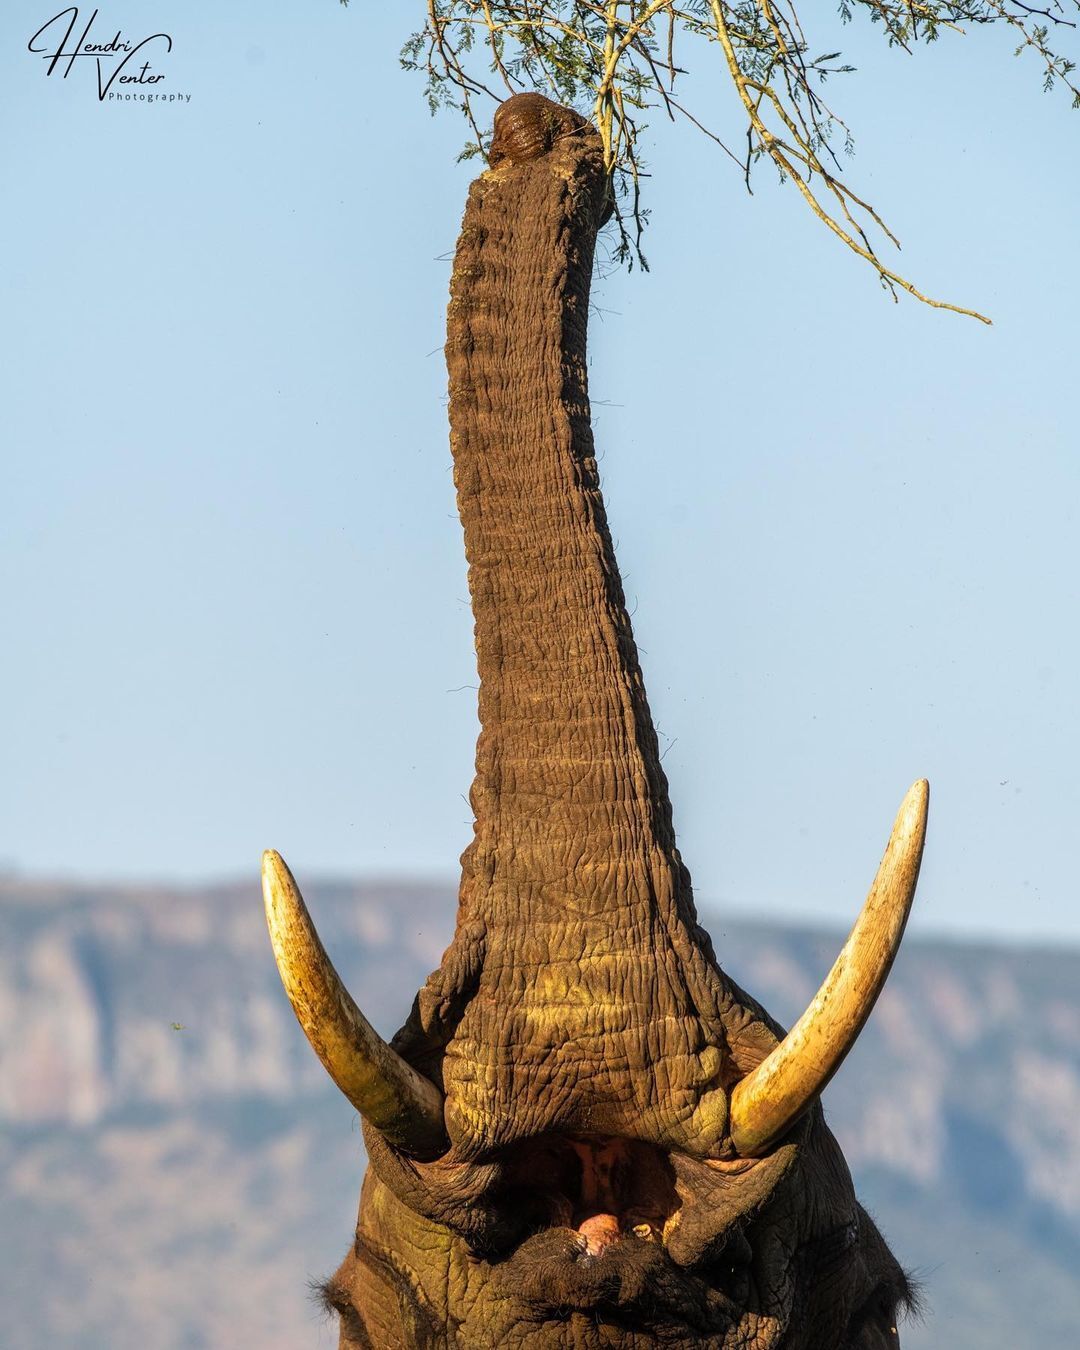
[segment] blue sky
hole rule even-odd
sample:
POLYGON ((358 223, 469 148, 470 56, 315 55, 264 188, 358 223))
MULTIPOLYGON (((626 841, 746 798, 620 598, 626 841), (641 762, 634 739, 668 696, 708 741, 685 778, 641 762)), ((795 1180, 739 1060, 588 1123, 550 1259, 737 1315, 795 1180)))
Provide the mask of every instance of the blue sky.
MULTIPOLYGON (((422 7, 118 2, 100 6, 100 31, 169 32, 174 49, 153 59, 183 103, 98 104, 91 70, 47 77, 26 43, 54 8, 10 0, 0 17, 5 217, 2 512, 4 772, 0 785, 0 861, 27 876, 194 880, 254 875, 262 847, 279 847, 299 873, 452 876, 468 837, 476 684, 462 547, 451 484, 441 343, 450 260, 472 167, 454 162, 464 130, 446 114, 433 122, 396 52, 422 7)), ((933 782, 931 831, 915 926, 1036 939, 1080 937, 1072 857, 1077 813, 1076 321, 1079 116, 994 34, 947 40, 913 60, 888 50, 860 23, 842 35, 859 72, 829 86, 857 137, 851 181, 880 207, 905 244, 901 267, 927 290, 992 314, 994 328, 890 299, 765 170, 749 198, 733 166, 688 129, 654 126, 648 275, 610 274, 596 284, 590 379, 605 490, 671 786, 680 841, 701 901, 744 912, 843 922, 858 910, 904 790, 919 775, 933 782)), ((737 105, 719 75, 698 74, 688 91, 733 141, 741 134, 737 105)))

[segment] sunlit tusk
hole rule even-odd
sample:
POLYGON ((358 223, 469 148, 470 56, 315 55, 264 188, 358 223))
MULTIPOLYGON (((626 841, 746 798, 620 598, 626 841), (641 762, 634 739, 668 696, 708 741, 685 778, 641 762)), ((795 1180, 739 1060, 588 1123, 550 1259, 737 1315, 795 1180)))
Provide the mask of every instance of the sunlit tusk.
POLYGON ((855 1042, 885 982, 898 949, 915 892, 925 836, 930 785, 922 779, 911 787, 901 806, 874 884, 843 950, 813 1001, 783 1041, 733 1089, 730 1106, 730 1134, 738 1154, 751 1157, 763 1155, 817 1098, 855 1042))
POLYGON ((281 856, 271 849, 263 854, 262 883, 268 924, 279 974, 302 1029, 330 1076, 356 1109, 395 1146, 417 1158, 434 1158, 446 1150, 442 1097, 437 1087, 407 1064, 375 1031, 353 1001, 326 954, 293 877, 281 856))

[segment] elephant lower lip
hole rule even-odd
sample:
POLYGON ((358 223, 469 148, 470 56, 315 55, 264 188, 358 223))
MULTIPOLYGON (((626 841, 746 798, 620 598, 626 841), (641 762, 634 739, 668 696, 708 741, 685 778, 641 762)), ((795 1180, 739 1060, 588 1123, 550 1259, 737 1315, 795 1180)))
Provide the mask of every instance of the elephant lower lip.
POLYGON ((637 1286, 638 1280, 626 1281, 619 1275, 668 1264, 662 1249, 646 1243, 634 1235, 617 1229, 613 1215, 600 1215, 592 1218, 608 1221, 601 1225, 587 1220, 578 1228, 556 1227, 545 1230, 522 1243, 507 1263, 516 1269, 515 1279, 530 1287, 535 1297, 551 1296, 553 1302, 567 1301, 568 1306, 595 1306, 599 1295, 604 1302, 621 1303, 632 1285, 637 1286))
POLYGON ((632 1231, 619 1231, 613 1214, 590 1215, 579 1227, 548 1228, 526 1240, 500 1268, 498 1278, 510 1295, 527 1304, 535 1315, 562 1321, 579 1314, 624 1325, 637 1315, 647 1316, 652 1327, 667 1327, 684 1335, 691 1329, 715 1333, 732 1325, 731 1302, 673 1264, 660 1242, 647 1240, 632 1231))

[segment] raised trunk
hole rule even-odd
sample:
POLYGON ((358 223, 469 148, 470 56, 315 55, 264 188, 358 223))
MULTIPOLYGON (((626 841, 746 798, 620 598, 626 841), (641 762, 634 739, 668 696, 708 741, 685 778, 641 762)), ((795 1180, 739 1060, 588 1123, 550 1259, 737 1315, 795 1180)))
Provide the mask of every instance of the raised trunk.
POLYGON ((466 883, 520 885, 574 913, 607 912, 624 885, 618 869, 638 875, 678 872, 669 800, 599 486, 587 392, 586 339, 593 250, 605 200, 602 148, 592 129, 570 132, 548 152, 543 164, 505 159, 472 187, 453 272, 446 352, 450 378, 450 420, 459 510, 464 528, 480 682, 480 734, 472 794, 477 836, 466 858, 466 883))
POLYGON ((464 855, 459 930, 446 962, 420 1001, 427 1025, 472 998, 451 1035, 443 1067, 450 1135, 471 1151, 555 1128, 715 1142, 723 1128, 723 1092, 710 1093, 712 1117, 692 1119, 704 1092, 727 1075, 719 1008, 731 1009, 731 994, 696 923, 687 874, 677 853, 665 780, 598 483, 587 394, 586 335, 594 241, 605 210, 606 188, 600 137, 579 118, 537 96, 521 96, 499 110, 491 169, 472 185, 453 273, 447 339, 452 444, 475 622, 481 725, 472 795, 476 836, 464 855))

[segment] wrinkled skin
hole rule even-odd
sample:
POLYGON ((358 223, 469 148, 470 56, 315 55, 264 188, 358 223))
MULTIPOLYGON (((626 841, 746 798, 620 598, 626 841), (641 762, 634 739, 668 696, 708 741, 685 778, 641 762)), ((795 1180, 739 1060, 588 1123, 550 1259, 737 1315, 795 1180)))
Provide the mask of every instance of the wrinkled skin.
POLYGON ((695 914, 688 875, 676 848, 670 806, 600 494, 589 419, 584 346, 594 239, 608 207, 599 137, 581 118, 536 96, 520 96, 499 110, 489 169, 472 186, 452 279, 447 348, 455 477, 469 563, 481 689, 473 841, 464 855, 458 928, 440 967, 428 980, 393 1048, 445 1093, 446 1146, 437 1157, 412 1159, 367 1126, 369 1158, 354 1246, 324 1292, 341 1319, 341 1347, 722 1347, 726 1350, 882 1350, 899 1345, 895 1321, 911 1297, 905 1276, 855 1197, 847 1167, 815 1104, 763 1157, 738 1157, 728 1134, 730 1090, 773 1049, 783 1031, 723 973, 695 914))
POLYGON ((341 1347, 439 1346, 588 1347, 716 1346, 729 1350, 879 1350, 899 1346, 895 1320, 911 1298, 907 1280, 865 1212, 858 1206, 840 1151, 819 1117, 801 1129, 800 1138, 765 1160, 724 1164, 692 1163, 680 1155, 654 1155, 641 1144, 607 1146, 630 1155, 615 1194, 632 1206, 616 1215, 628 1233, 592 1254, 583 1235, 581 1174, 571 1159, 604 1149, 551 1138, 487 1166, 446 1163, 411 1166, 387 1158, 375 1140, 353 1250, 324 1290, 329 1304, 341 1313, 341 1347))

